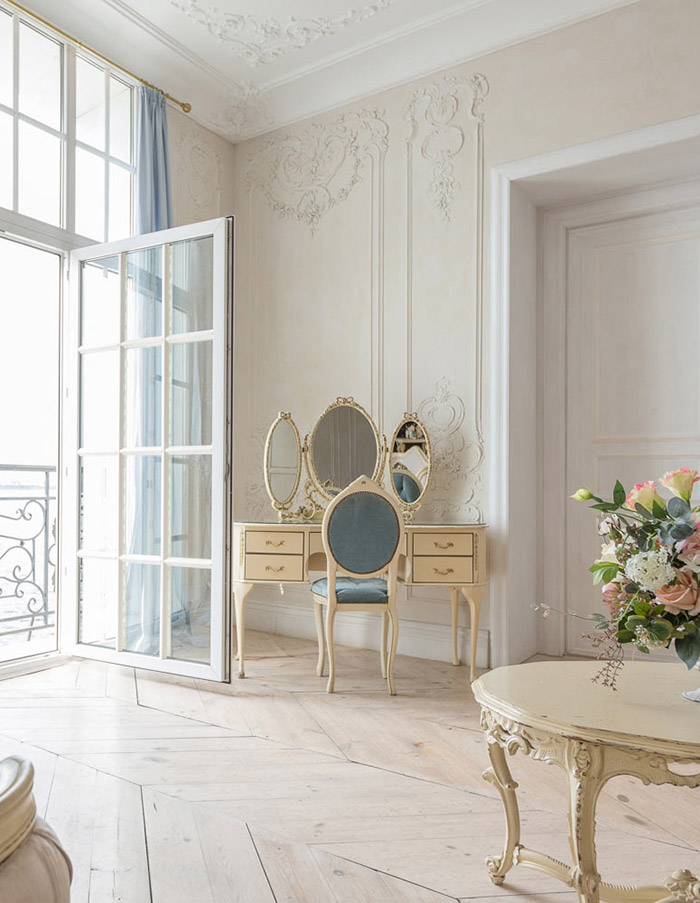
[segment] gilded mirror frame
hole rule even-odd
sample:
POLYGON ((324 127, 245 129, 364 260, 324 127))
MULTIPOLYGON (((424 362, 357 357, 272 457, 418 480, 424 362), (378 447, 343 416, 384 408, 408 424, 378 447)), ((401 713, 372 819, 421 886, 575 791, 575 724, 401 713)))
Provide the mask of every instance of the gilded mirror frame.
POLYGON ((307 470, 314 487, 326 502, 332 501, 335 497, 323 484, 315 468, 313 451, 314 443, 319 425, 322 421, 332 410, 342 407, 354 408, 362 414, 368 422, 374 435, 376 446, 376 455, 374 473, 366 475, 376 482, 380 482, 384 471, 386 455, 386 440, 382 438, 370 414, 358 403, 351 397, 338 397, 335 402, 331 403, 317 418, 310 436, 306 437, 303 448, 307 470))
POLYGON ((303 447, 300 434, 295 422, 292 417, 290 412, 280 412, 269 429, 264 447, 264 478, 265 486, 273 507, 279 512, 281 519, 292 506, 300 484, 303 470, 303 447), (292 426, 297 445, 297 472, 293 490, 285 501, 278 500, 272 489, 270 481, 270 456, 273 437, 276 429, 283 421, 292 426))
POLYGON ((401 507, 406 521, 411 523, 416 510, 420 507, 429 488, 432 479, 434 466, 432 448, 428 432, 416 412, 405 412, 399 422, 388 445, 386 458, 387 460, 388 480, 391 492, 401 507), (394 446, 398 438, 398 433, 407 422, 415 422, 420 429, 426 444, 428 461, 428 473, 426 481, 418 498, 412 502, 407 502, 399 496, 394 484, 393 475, 392 459, 394 446))

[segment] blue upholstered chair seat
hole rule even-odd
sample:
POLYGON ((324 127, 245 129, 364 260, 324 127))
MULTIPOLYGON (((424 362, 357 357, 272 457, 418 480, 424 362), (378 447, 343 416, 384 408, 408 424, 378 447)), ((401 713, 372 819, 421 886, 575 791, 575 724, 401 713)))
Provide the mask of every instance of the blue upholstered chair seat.
MULTIPOLYGON (((388 600, 388 592, 386 579, 374 578, 358 579, 339 575, 336 579, 336 596, 339 604, 348 603, 373 603, 386 604, 388 600)), ((312 593, 328 598, 328 581, 326 577, 315 581, 312 585, 312 593)))

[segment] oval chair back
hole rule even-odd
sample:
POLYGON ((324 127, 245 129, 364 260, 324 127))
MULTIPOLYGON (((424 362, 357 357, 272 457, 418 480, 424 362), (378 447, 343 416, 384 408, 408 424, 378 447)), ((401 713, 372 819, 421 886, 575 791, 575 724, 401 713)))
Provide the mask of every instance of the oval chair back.
POLYGON ((399 558, 403 550, 404 526, 399 505, 383 488, 366 476, 361 476, 340 493, 327 508, 323 519, 322 538, 327 561, 327 578, 313 584, 319 646, 319 662, 317 673, 322 674, 326 644, 329 652, 330 669, 328 691, 333 692, 335 672, 333 644, 333 622, 337 609, 382 612, 381 660, 383 676, 387 677, 390 691, 394 696, 393 667, 398 635, 398 619, 396 607, 396 585, 399 558), (389 619, 392 629, 388 664, 386 654, 389 619), (322 606, 326 606, 325 645, 323 639, 322 606))

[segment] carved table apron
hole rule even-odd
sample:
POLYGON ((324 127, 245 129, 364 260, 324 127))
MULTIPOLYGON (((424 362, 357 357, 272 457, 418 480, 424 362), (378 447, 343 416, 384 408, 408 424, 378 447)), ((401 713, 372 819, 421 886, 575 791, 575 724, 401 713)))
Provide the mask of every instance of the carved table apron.
POLYGON ((611 778, 621 775, 635 776, 645 784, 669 784, 694 788, 700 786, 700 712, 696 704, 682 699, 681 692, 698 681, 682 665, 641 662, 625 663, 617 692, 591 682, 601 665, 597 662, 546 662, 500 668, 481 677, 472 686, 482 710, 481 718, 491 765, 483 777, 495 786, 502 798, 506 817, 506 837, 503 852, 487 859, 486 865, 493 882, 500 886, 513 866, 522 865, 551 875, 577 891, 580 903, 700 903, 700 880, 685 870, 676 872, 661 886, 631 887, 607 883, 598 875, 595 848, 595 809, 600 790, 611 778), (559 766, 567 774, 569 789, 569 820, 572 866, 521 845, 517 788, 506 758, 518 752, 559 766), (693 774, 679 774, 670 768, 675 764, 698 766, 693 774))

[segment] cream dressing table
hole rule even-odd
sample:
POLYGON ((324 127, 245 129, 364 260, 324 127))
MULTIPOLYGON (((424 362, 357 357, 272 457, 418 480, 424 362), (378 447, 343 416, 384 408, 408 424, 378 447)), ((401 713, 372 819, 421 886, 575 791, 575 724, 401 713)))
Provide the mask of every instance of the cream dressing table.
POLYGON ((324 509, 339 491, 363 474, 380 484, 385 476, 406 520, 405 545, 399 566, 399 580, 410 586, 438 586, 451 588, 453 664, 458 665, 458 620, 460 593, 469 604, 471 619, 471 651, 470 674, 474 680, 481 600, 487 580, 485 525, 451 524, 417 524, 412 522, 430 485, 433 462, 429 434, 415 413, 404 413, 389 442, 379 432, 369 413, 350 397, 339 397, 318 417, 310 434, 302 441, 297 426, 289 413, 281 412, 269 430, 264 453, 263 472, 266 489, 279 518, 277 523, 235 522, 234 529, 232 576, 236 622, 238 675, 244 677, 245 627, 245 601, 255 585, 308 584, 310 572, 326 571, 327 563, 323 547, 321 522, 324 509), (307 473, 301 504, 294 508, 304 469, 307 473))
MULTIPOLYGON (((399 567, 399 579, 407 585, 424 586, 449 586, 451 594, 453 655, 453 665, 459 665, 458 646, 458 617, 460 592, 469 604, 471 619, 471 646, 470 679, 474 679, 481 602, 486 582, 485 525, 432 525, 406 524, 406 545, 399 567)), ((238 675, 244 678, 245 622, 245 606, 247 597, 255 585, 300 584, 309 583, 309 572, 326 570, 326 559, 322 544, 320 523, 234 523, 233 586, 236 623, 238 675)))

